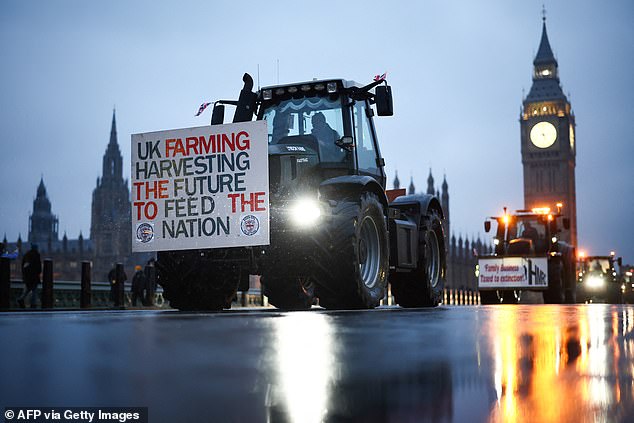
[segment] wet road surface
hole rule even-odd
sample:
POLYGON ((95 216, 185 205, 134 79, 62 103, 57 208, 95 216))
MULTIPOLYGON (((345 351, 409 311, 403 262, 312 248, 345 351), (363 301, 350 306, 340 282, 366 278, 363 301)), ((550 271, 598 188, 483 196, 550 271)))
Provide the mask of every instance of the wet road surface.
POLYGON ((474 422, 483 421, 526 422, 634 422, 634 306, 590 305, 570 306, 541 305, 444 307, 433 309, 406 310, 395 307, 366 311, 328 312, 318 309, 306 312, 280 312, 276 310, 212 313, 188 313, 147 311, 0 313, 0 406, 48 406, 149 407, 149 421, 318 422, 322 421, 405 422, 474 422))

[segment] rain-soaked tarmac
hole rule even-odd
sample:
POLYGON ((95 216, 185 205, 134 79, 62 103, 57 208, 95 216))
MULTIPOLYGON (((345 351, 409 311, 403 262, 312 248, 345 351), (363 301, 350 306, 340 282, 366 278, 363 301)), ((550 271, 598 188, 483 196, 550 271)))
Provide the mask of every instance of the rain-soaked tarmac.
POLYGON ((149 421, 316 422, 322 421, 403 422, 591 422, 634 421, 634 306, 592 305, 568 306, 545 305, 442 307, 434 309, 406 310, 395 307, 367 311, 329 312, 318 309, 306 312, 282 312, 270 310, 191 314, 167 311, 0 313, 0 410, 7 406, 44 406, 149 407, 149 421))

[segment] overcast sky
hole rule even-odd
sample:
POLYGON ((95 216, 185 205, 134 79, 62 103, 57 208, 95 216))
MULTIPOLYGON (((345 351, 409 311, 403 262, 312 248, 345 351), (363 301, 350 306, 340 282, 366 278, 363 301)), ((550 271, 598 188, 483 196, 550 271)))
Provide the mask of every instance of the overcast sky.
MULTIPOLYGON (((11 240, 28 237, 28 219, 41 175, 59 222, 60 238, 65 231, 70 239, 90 232, 91 200, 109 137, 112 109, 116 106, 118 137, 123 154, 125 174, 129 178, 131 133, 207 125, 211 114, 193 117, 201 102, 238 97, 243 72, 250 72, 263 85, 277 83, 277 61, 280 83, 335 77, 367 82, 376 74, 386 72, 394 94, 395 116, 377 119, 377 127, 391 185, 396 169, 403 186, 413 177, 418 190, 425 190, 430 166, 439 187, 445 172, 449 184, 452 233, 471 236, 481 234, 484 217, 500 213, 502 207, 523 208, 519 113, 523 94, 531 87, 532 62, 540 41, 543 1, 314 1, 226 2, 214 1, 0 1, 0 140, 0 234, 11 240)), ((559 64, 561 82, 576 115, 578 232, 580 247, 595 255, 615 251, 634 264, 634 1, 546 1, 548 35, 559 64)))

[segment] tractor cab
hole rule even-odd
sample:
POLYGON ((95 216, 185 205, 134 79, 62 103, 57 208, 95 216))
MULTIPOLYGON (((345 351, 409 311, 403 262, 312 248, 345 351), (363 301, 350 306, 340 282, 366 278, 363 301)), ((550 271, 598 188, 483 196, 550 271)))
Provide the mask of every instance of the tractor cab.
POLYGON ((268 130, 270 180, 272 196, 298 190, 304 192, 316 188, 321 182, 334 177, 349 175, 366 175, 372 177, 384 188, 386 181, 384 167, 372 118, 374 114, 373 105, 379 117, 393 115, 391 89, 383 78, 364 86, 344 79, 319 80, 290 84, 263 87, 255 93, 251 92, 253 82, 245 75, 245 86, 238 101, 219 101, 215 106, 211 124, 223 123, 224 104, 232 104, 236 106, 235 122, 249 120, 255 115, 257 119, 266 121, 268 130))
MULTIPOLYGON (((387 85, 377 86, 385 81, 377 81, 364 87, 352 81, 339 79, 315 81, 262 88, 258 94, 259 111, 258 119, 267 121, 270 156, 280 155, 291 156, 306 163, 313 163, 316 168, 317 179, 322 181, 333 177, 347 175, 369 175, 385 186, 384 162, 381 157, 372 117, 374 113, 370 105, 376 104, 377 112, 380 116, 392 115, 391 100, 387 85), (376 94, 369 91, 376 86, 376 94)), ((278 166, 274 158, 270 163, 273 170, 278 166)), ((272 180, 276 179, 272 172, 272 180)))
MULTIPOLYGON (((558 235, 561 230, 558 225, 557 219, 561 216, 560 207, 555 214, 548 208, 535 208, 531 210, 519 210, 514 214, 508 214, 505 208, 504 215, 490 218, 498 223, 494 242, 496 255, 542 255, 557 251, 558 235)), ((485 231, 489 232, 491 228, 491 223, 488 219, 485 223, 485 231)), ((566 230, 569 226, 569 220, 564 218, 563 226, 566 230)))

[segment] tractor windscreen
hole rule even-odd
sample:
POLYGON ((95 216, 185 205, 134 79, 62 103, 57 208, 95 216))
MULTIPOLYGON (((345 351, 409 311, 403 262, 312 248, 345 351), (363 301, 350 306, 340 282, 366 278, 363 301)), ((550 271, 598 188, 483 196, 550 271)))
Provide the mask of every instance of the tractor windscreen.
MULTIPOLYGON (((499 223, 500 237, 511 243, 515 243, 515 240, 527 239, 532 241, 532 245, 535 251, 542 251, 547 247, 546 236, 546 227, 540 217, 532 216, 516 216, 512 218, 506 226, 500 219, 499 223)), ((517 244, 514 248, 518 248, 517 244)))
POLYGON ((605 258, 590 258, 587 262, 585 270, 590 272, 601 273, 605 273, 607 274, 610 269, 610 263, 609 259, 605 258))
POLYGON ((321 162, 328 162, 339 163, 344 161, 346 157, 346 151, 335 144, 342 138, 344 129, 341 99, 332 99, 325 97, 308 97, 306 98, 284 100, 265 109, 263 119, 267 121, 269 144, 288 144, 303 145, 317 152, 321 162))

